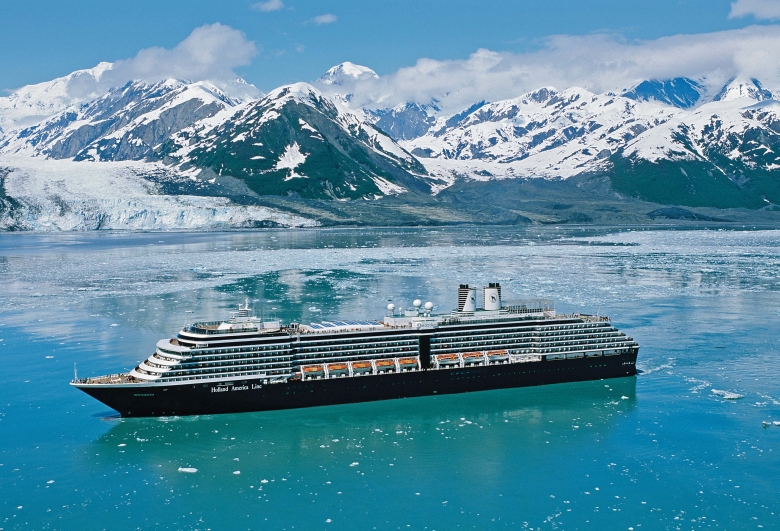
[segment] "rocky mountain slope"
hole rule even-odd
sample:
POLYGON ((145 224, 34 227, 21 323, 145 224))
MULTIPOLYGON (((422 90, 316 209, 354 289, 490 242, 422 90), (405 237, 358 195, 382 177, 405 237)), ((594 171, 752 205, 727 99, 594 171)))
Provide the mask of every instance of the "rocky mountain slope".
POLYGON ((371 199, 413 191, 424 193, 430 192, 425 168, 412 156, 401 148, 389 137, 355 114, 345 111, 310 85, 299 83, 276 89, 263 98, 245 105, 224 120, 205 120, 175 135, 158 150, 157 154, 183 171, 206 178, 213 176, 230 176, 241 180, 258 195, 278 195, 337 200, 361 198, 371 199))
POLYGON ((212 84, 206 82, 190 83, 174 80, 155 83, 132 82, 120 87, 111 89, 104 95, 88 102, 66 108, 41 123, 18 130, 0 140, 0 150, 6 153, 81 161, 113 161, 150 159, 155 146, 169 139, 171 135, 198 121, 216 115, 219 111, 236 106, 240 101, 233 100, 212 84))
POLYGON ((575 87, 560 92, 552 88, 544 88, 513 99, 481 105, 456 121, 439 119, 425 134, 411 140, 402 140, 400 144, 418 157, 432 174, 457 179, 486 180, 500 178, 569 178, 574 176, 595 175, 609 179, 615 191, 657 203, 696 206, 763 208, 780 204, 780 141, 778 125, 778 105, 767 90, 756 80, 733 79, 713 96, 705 100, 703 87, 695 81, 643 82, 621 96, 614 94, 595 94, 575 87))

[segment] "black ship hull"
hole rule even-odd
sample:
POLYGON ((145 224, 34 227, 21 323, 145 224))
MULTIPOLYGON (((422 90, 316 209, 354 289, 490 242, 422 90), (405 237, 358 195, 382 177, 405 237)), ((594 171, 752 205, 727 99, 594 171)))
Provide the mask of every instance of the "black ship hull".
POLYGON ((488 390, 632 376, 636 374, 637 348, 631 348, 627 354, 593 357, 432 370, 290 382, 263 385, 262 380, 240 379, 230 382, 206 382, 159 385, 76 385, 83 391, 117 411, 124 417, 168 416, 247 412, 298 408, 488 390))

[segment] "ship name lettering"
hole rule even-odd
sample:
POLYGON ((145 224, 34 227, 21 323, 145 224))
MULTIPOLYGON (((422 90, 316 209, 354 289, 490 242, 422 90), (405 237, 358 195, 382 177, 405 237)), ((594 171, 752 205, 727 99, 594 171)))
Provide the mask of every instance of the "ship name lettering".
POLYGON ((228 391, 228 388, 226 387, 212 387, 211 390, 212 393, 217 392, 224 392, 228 391))
POLYGON ((254 384, 252 384, 251 389, 258 389, 262 388, 262 385, 254 384))
POLYGON ((241 385, 243 386, 235 386, 231 389, 234 391, 238 391, 247 390, 250 388, 246 385, 241 385))

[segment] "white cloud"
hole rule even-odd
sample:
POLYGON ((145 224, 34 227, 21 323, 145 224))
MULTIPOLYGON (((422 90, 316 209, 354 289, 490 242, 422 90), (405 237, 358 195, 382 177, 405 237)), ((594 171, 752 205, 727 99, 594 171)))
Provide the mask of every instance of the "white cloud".
POLYGON ((337 21, 337 17, 332 14, 324 14, 315 17, 311 19, 315 24, 320 25, 328 24, 333 23, 337 21))
POLYGON ((132 80, 155 82, 171 78, 194 81, 208 80, 227 90, 235 85, 242 90, 246 89, 253 93, 258 91, 250 86, 237 86, 234 82, 237 77, 233 68, 248 64, 258 51, 254 43, 248 40, 242 32, 225 25, 216 23, 195 28, 191 34, 172 49, 154 47, 141 50, 133 58, 117 61, 97 79, 90 76, 78 76, 70 81, 67 88, 68 96, 77 100, 92 97, 112 87, 120 86, 132 80))
POLYGON ((459 109, 481 100, 493 101, 514 97, 543 86, 552 86, 560 89, 579 86, 595 92, 620 91, 646 79, 667 79, 678 77, 704 78, 715 88, 734 76, 756 77, 766 84, 780 87, 780 25, 768 25, 704 34, 671 36, 649 41, 629 41, 616 35, 554 36, 545 40, 539 49, 525 53, 497 52, 480 48, 466 59, 448 60, 419 59, 416 64, 377 79, 358 79, 337 89, 354 93, 353 103, 360 105, 390 106, 407 101, 426 103, 436 97, 445 109, 459 109))
POLYGON ((729 18, 739 18, 751 15, 757 19, 764 20, 780 19, 780 0, 737 0, 731 3, 731 10, 729 14, 729 18))
POLYGON ((260 2, 250 5, 251 9, 264 12, 268 12, 280 10, 284 8, 284 3, 280 0, 269 0, 264 2, 260 2))

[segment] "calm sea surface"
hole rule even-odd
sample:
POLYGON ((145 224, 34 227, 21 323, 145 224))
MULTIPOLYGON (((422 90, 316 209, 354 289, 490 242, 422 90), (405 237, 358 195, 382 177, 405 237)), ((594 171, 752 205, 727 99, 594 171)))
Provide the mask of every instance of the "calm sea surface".
POLYGON ((780 231, 461 228, 455 229, 380 229, 194 234, 112 234, 0 235, 0 530, 23 529, 545 529, 780 529, 780 231), (129 369, 153 352, 155 343, 194 319, 218 319, 248 297, 259 314, 306 322, 332 318, 379 318, 389 301, 405 307, 415 298, 433 301, 440 312, 454 307, 459 282, 501 282, 504 298, 555 298, 557 310, 606 314, 641 345, 638 377, 540 387, 264 413, 126 420, 69 385, 76 362, 80 377, 129 369))

